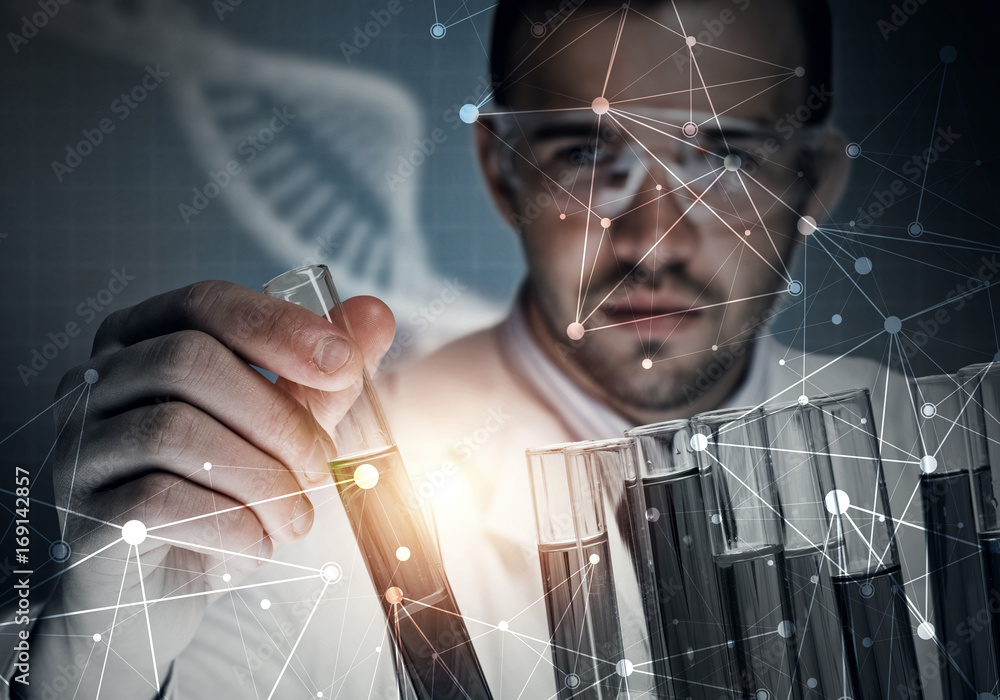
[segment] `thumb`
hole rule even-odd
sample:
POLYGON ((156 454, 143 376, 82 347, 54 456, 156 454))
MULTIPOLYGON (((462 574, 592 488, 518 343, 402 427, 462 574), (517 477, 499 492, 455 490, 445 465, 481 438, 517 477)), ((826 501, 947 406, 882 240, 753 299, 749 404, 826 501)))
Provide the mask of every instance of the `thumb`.
MULTIPOLYGON (((343 304, 343 311, 354 339, 364 357, 365 367, 369 375, 374 373, 382 357, 391 345, 395 331, 395 323, 392 313, 382 301, 370 296, 361 296, 346 300, 343 304)), ((331 436, 337 425, 354 403, 363 389, 361 380, 340 391, 324 391, 292 382, 284 378, 279 378, 276 384, 284 389, 311 412, 322 431, 331 436)), ((336 454, 329 443, 327 457, 332 460, 336 454)))

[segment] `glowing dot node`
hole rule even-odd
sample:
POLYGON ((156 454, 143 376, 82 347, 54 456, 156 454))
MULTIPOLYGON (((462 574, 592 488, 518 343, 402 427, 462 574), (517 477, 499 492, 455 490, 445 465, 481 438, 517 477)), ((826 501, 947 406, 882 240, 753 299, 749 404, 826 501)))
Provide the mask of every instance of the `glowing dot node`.
POLYGON ((212 468, 212 463, 206 461, 203 465, 203 469, 206 471, 210 471, 212 468))
POLYGON ((923 473, 928 474, 935 472, 938 466, 936 458, 931 455, 925 455, 919 460, 920 468, 923 473))
POLYGON ((606 114, 610 108, 610 103, 605 97, 598 97, 593 100, 591 107, 595 114, 600 115, 606 114))
POLYGON ((402 602, 403 598, 403 591, 399 588, 394 586, 387 589, 385 595, 387 601, 392 605, 396 605, 402 602))
POLYGON ((623 678, 630 676, 634 670, 634 666, 632 662, 626 659, 622 659, 616 663, 616 673, 623 678))
POLYGON ((855 159, 861 156, 862 150, 860 144, 852 142, 847 145, 846 149, 846 153, 849 158, 855 159))
POLYGON ((712 345, 711 349, 712 349, 713 352, 717 352, 718 350, 718 345, 712 345))
POLYGON ((804 287, 800 281, 796 280, 793 280, 788 284, 787 291, 790 295, 795 296, 802 294, 804 287))
POLYGON ((798 405, 805 406, 809 404, 809 397, 803 394, 798 397, 797 400, 798 405))
POLYGON ((818 685, 818 680, 815 678, 810 677, 807 681, 807 686, 811 689, 815 689, 818 685))
POLYGON ((231 581, 232 578, 230 573, 226 573, 222 575, 222 580, 227 583, 231 581))
POLYGON ((870 648, 872 647, 874 642, 873 641, 870 637, 867 637, 863 638, 862 643, 865 648, 870 648))
POLYGON ((850 222, 849 220, 849 227, 853 228, 856 224, 856 222, 855 220, 851 220, 850 222))
POLYGON ((884 329, 890 334, 896 334, 901 330, 902 326, 901 320, 895 316, 889 316, 884 323, 884 329))
POLYGON ((641 365, 643 369, 647 369, 647 370, 651 368, 653 364, 652 360, 648 358, 646 358, 642 360, 641 365))
POLYGON ((136 546, 144 542, 147 536, 147 528, 140 520, 131 520, 124 524, 122 531, 122 536, 125 542, 130 545, 136 546))
POLYGON ((661 191, 663 190, 663 186, 661 184, 657 184, 655 187, 656 191, 661 191))
POLYGON ((797 68, 796 66, 794 73, 796 77, 804 77, 805 73, 805 68, 802 66, 798 66, 797 68))
POLYGON ((692 138, 698 134, 699 128, 697 124, 693 120, 685 123, 682 127, 682 131, 683 135, 689 138, 692 138))
POLYGON ((460 108, 459 115, 462 121, 467 124, 473 124, 479 119, 479 110, 477 106, 472 104, 465 104, 460 108))
POLYGON ((378 469, 373 465, 365 463, 356 468, 353 475, 354 482, 360 489, 367 490, 372 488, 378 483, 379 477, 378 469))
POLYGON ((874 594, 874 586, 870 582, 866 582, 861 584, 859 588, 860 595, 865 598, 871 598, 874 594))
POLYGON ((751 235, 751 231, 748 229, 744 231, 744 236, 748 236, 747 237, 751 235))
POLYGON ((506 631, 509 629, 509 625, 507 621, 500 621, 497 626, 500 631, 506 631))
POLYGON ((786 362, 784 359, 779 359, 778 363, 780 367, 781 366, 785 366, 786 362))
POLYGON ((601 226, 606 229, 610 228, 611 224, 611 219, 606 217, 601 219, 601 226))
POLYGON ((574 322, 567 327, 567 336, 572 340, 581 340, 584 336, 585 329, 582 323, 574 322))
POLYGON ((863 275, 869 274, 873 268, 873 263, 868 257, 860 257, 855 262, 855 269, 858 274, 863 275))
POLYGON ((71 546, 63 540, 56 540, 49 546, 49 553, 51 557, 55 562, 60 563, 67 561, 70 557, 72 550, 71 546))
POLYGON ((100 642, 103 636, 99 633, 94 633, 92 638, 94 642, 100 642))
POLYGON ((546 27, 544 23, 540 22, 536 22, 532 24, 531 29, 532 36, 536 38, 540 38, 544 36, 546 32, 546 27))
POLYGON ((655 522, 660 518, 660 512, 656 507, 652 507, 646 510, 645 516, 648 522, 655 522))
POLYGON ((601 556, 595 553, 590 555, 589 560, 590 564, 593 565, 597 565, 601 560, 601 556))
POLYGON ((89 384, 93 384, 97 382, 99 378, 99 374, 96 370, 92 369, 87 369, 84 374, 84 381, 89 384))
POLYGON ((850 497, 845 491, 838 489, 829 491, 824 500, 826 509, 832 514, 837 515, 846 513, 850 507, 850 497))
POLYGON ((843 322, 843 318, 841 314, 834 314, 831 319, 831 322, 835 325, 839 325, 843 322))
POLYGON ((755 700, 770 700, 771 695, 769 691, 765 689, 758 689, 755 694, 755 700))
POLYGON ((711 517, 711 522, 716 525, 720 525, 721 523, 721 516, 718 514, 713 514, 711 517))
POLYGON ((728 172, 735 172, 739 170, 742 164, 742 160, 740 156, 735 154, 730 154, 724 157, 724 166, 728 172))
POLYGON ((932 623, 925 621, 918 626, 917 630, 919 638, 926 640, 932 639, 935 635, 935 628, 932 623))
POLYGON ((923 228, 921 223, 917 222, 913 222, 907 227, 907 231, 910 236, 915 238, 921 236, 923 232, 923 228))
POLYGON ((402 546, 397 549, 395 554, 397 559, 402 562, 409 560, 411 555, 409 548, 402 546))
POLYGON ((783 638, 787 639, 792 637, 795 632, 795 626, 793 622, 788 620, 782 620, 777 627, 778 634, 783 638))
POLYGON ((686 45, 690 47, 695 47, 693 46, 697 45, 697 41, 696 37, 692 36, 688 36, 686 39, 686 45))
POLYGON ((818 576, 814 574, 814 575, 810 576, 810 580, 809 578, 810 583, 815 584, 813 585, 818 584, 819 580, 818 576))
POLYGON ((700 433, 692 436, 690 440, 690 445, 693 451, 704 451, 708 445, 708 437, 700 433))
POLYGON ((329 562, 324 564, 320 571, 320 575, 324 582, 331 584, 340 581, 343 576, 343 570, 341 566, 334 562, 329 562))
POLYGON ((265 610, 265 611, 270 609, 271 607, 271 602, 269 599, 265 598, 260 601, 260 605, 261 609, 265 610))
POLYGON ((561 212, 559 216, 560 220, 565 220, 566 218, 566 214, 561 212))
POLYGON ((565 684, 567 688, 575 688, 579 686, 581 681, 580 677, 575 674, 566 675, 565 684))
POLYGON ((818 228, 815 218, 807 215, 800 218, 797 225, 798 231, 805 236, 810 235, 815 232, 818 228))
POLYGON ((380 654, 382 649, 381 646, 376 646, 375 648, 375 652, 380 654))
POLYGON ((933 403, 924 403, 921 407, 921 414, 926 418, 933 418, 936 414, 936 407, 933 403))
POLYGON ((444 37, 446 33, 447 29, 444 24, 440 23, 436 23, 431 26, 430 31, 431 36, 436 39, 440 39, 444 37))

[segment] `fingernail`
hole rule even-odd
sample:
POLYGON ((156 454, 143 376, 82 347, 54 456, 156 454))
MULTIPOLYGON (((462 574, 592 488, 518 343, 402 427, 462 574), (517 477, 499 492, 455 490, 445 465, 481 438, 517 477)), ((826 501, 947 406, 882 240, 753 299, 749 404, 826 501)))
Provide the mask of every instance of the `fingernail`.
POLYGON ((305 465, 305 477, 310 483, 317 484, 326 480, 330 476, 329 465, 330 458, 326 455, 326 447, 321 439, 317 439, 305 465))
POLYGON ((327 340, 319 346, 314 357, 314 362, 321 372, 327 374, 331 374, 342 368, 350 359, 351 351, 350 345, 343 338, 335 337, 327 340))
POLYGON ((262 530, 257 557, 259 557, 258 564, 262 565, 267 562, 265 561, 270 559, 273 553, 273 545, 270 539, 267 535, 265 531, 262 530))
POLYGON ((303 494, 299 498, 295 506, 291 522, 292 531, 297 535, 301 535, 307 532, 311 528, 314 518, 314 514, 312 506, 307 497, 303 494))

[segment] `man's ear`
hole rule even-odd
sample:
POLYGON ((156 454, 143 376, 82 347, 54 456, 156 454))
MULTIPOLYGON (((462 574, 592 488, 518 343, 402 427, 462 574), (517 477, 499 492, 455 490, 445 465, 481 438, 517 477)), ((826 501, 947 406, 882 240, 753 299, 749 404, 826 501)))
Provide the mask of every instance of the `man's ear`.
POLYGON ((500 149, 507 148, 494 133, 495 125, 487 121, 479 120, 475 125, 475 145, 478 162, 486 183, 487 189, 497 209, 505 221, 513 225, 515 211, 514 206, 514 195, 507 178, 503 175, 500 163, 500 149))
POLYGON ((847 141, 838 130, 828 126, 817 136, 818 140, 807 156, 809 162, 804 165, 804 171, 810 187, 803 204, 803 214, 813 217, 820 226, 830 218, 830 214, 837 204, 845 189, 850 169, 850 163, 846 153, 847 141))

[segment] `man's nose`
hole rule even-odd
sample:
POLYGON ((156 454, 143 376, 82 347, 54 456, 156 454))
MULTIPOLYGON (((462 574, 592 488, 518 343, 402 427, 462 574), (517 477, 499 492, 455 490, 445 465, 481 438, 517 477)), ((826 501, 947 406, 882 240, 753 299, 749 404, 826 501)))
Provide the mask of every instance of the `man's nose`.
POLYGON ((683 265, 696 255, 700 240, 695 217, 703 204, 696 202, 696 195, 672 178, 660 165, 649 169, 637 193, 629 203, 624 213, 612 220, 610 229, 612 244, 619 263, 635 265, 641 263, 646 266, 664 266, 683 265))

